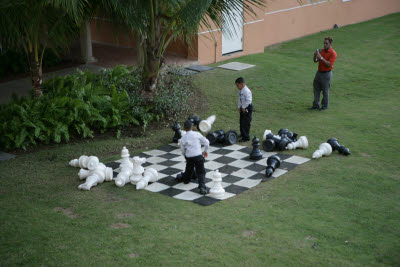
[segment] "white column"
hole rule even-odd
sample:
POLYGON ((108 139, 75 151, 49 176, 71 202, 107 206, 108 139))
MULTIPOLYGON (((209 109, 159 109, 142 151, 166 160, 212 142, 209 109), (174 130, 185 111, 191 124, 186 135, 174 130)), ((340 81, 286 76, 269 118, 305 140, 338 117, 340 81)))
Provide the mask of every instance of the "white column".
POLYGON ((92 45, 91 36, 90 23, 91 22, 87 21, 81 26, 80 36, 80 40, 81 52, 82 61, 86 64, 92 63, 98 61, 93 57, 92 50, 92 45))

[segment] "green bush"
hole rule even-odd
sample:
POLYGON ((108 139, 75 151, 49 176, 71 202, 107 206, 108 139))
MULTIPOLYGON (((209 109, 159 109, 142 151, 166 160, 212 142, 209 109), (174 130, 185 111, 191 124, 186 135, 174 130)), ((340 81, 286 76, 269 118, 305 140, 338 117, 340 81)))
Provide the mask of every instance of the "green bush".
POLYGON ((56 76, 44 82, 44 95, 40 99, 14 97, 7 105, 0 105, 0 148, 5 149, 26 148, 39 142, 47 144, 52 142, 59 143, 63 141, 68 142, 71 136, 84 138, 93 137, 95 132, 104 132, 108 129, 116 129, 118 137, 122 127, 133 125, 140 125, 145 129, 150 122, 161 117, 175 119, 188 110, 188 99, 192 94, 192 79, 185 76, 180 76, 166 72, 161 75, 159 90, 155 97, 153 106, 144 105, 144 100, 140 93, 140 70, 117 65, 114 69, 103 70, 98 74, 77 70, 75 74, 62 77, 56 76))

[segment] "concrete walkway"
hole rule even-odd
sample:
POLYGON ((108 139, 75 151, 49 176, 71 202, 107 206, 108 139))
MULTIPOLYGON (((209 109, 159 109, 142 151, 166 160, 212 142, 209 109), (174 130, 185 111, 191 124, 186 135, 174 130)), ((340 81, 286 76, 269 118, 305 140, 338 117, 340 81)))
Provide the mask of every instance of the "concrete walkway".
MULTIPOLYGON (((44 74, 44 80, 55 75, 59 75, 61 76, 74 73, 78 67, 83 71, 90 70, 96 73, 102 68, 111 68, 117 65, 124 65, 128 66, 137 64, 137 54, 134 48, 122 48, 98 44, 93 44, 93 55, 98 61, 92 64, 82 65, 76 67, 68 68, 44 74)), ((0 83, 0 104, 4 104, 8 102, 13 94, 20 96, 27 96, 32 87, 30 77, 19 79, 6 82, 0 83)), ((198 64, 197 60, 191 60, 180 56, 170 55, 165 55, 165 61, 167 65, 173 64, 186 66, 198 64)))

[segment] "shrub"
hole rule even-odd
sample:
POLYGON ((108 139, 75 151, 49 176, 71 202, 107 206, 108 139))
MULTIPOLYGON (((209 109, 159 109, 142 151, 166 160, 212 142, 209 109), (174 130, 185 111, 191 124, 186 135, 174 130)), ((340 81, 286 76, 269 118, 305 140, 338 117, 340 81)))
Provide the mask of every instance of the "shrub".
POLYGON ((109 129, 116 129, 119 137, 121 128, 130 125, 141 125, 144 130, 154 120, 162 117, 174 120, 189 109, 188 98, 192 96, 192 79, 185 76, 179 76, 170 72, 165 72, 161 75, 159 89, 154 99, 154 105, 150 106, 143 105, 143 98, 140 94, 140 70, 117 65, 114 69, 103 70, 98 74, 77 70, 75 74, 62 77, 56 76, 45 81, 44 85, 43 96, 37 99, 23 97, 19 99, 15 97, 6 105, 0 105, 0 145, 3 149, 26 148, 39 142, 44 143, 69 141, 71 136, 75 136, 84 138, 93 137, 95 131, 103 132, 109 129))

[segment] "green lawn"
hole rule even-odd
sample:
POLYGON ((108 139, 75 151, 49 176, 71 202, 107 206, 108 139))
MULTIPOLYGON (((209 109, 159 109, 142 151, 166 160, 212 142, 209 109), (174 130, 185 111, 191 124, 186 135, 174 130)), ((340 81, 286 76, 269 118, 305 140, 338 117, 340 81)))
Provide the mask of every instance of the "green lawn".
POLYGON ((257 67, 239 72, 216 69, 199 74, 195 81, 209 102, 202 118, 216 113, 217 119, 212 129, 238 129, 237 96, 234 80, 242 75, 253 93, 254 113, 251 134, 261 137, 265 129, 271 129, 275 133, 283 127, 308 137, 309 149, 290 151, 295 155, 310 157, 319 144, 334 136, 353 153, 346 157, 335 152, 329 157, 313 160, 278 178, 262 184, 235 197, 206 207, 142 190, 137 192, 131 184, 121 188, 106 182, 88 191, 79 191, 78 169, 69 167, 68 161, 83 154, 99 156, 103 163, 119 157, 122 146, 126 145, 132 154, 171 142, 173 131, 169 128, 161 128, 138 138, 105 138, 70 144, 53 145, 34 153, 23 154, 10 161, 0 162, 0 265, 119 265, 178 266, 196 265, 200 266, 319 265, 351 266, 374 265, 398 265, 400 261, 400 143, 398 139, 400 116, 399 100, 400 74, 400 13, 363 23, 320 33, 267 48, 264 53, 231 60, 257 65, 257 67), (338 55, 333 74, 329 109, 323 112, 306 110, 312 103, 312 81, 318 65, 312 63, 312 51, 322 47, 323 38, 329 34, 334 40, 333 46, 338 55))

